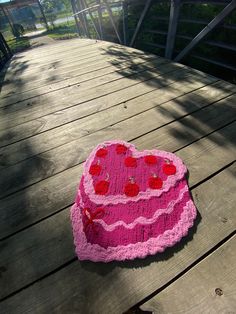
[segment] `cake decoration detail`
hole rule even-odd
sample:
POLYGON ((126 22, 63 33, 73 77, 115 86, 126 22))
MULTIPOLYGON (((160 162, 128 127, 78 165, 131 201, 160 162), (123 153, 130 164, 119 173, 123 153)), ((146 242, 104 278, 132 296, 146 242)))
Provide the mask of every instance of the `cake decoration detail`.
POLYGON ((71 209, 71 218, 76 252, 80 260, 87 260, 108 262, 114 260, 141 258, 161 252, 181 240, 192 226, 196 215, 196 209, 190 195, 188 185, 185 177, 187 170, 181 159, 172 153, 158 150, 150 150, 138 151, 132 144, 122 141, 115 140, 101 143, 91 152, 84 165, 84 169, 77 192, 75 202, 71 209))

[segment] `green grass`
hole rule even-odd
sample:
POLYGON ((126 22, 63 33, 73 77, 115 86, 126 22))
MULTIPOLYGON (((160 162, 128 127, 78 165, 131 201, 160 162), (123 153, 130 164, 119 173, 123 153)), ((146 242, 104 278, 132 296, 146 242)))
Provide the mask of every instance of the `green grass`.
POLYGON ((24 50, 30 47, 30 42, 28 38, 26 37, 22 37, 18 39, 14 38, 10 39, 8 39, 7 43, 13 54, 14 53, 19 52, 24 50))
POLYGON ((57 19, 62 18, 66 18, 72 16, 73 13, 71 12, 61 12, 57 14, 57 19))
POLYGON ((70 22, 57 25, 54 28, 50 27, 50 28, 45 34, 54 39, 58 40, 75 38, 78 37, 77 31, 76 30, 76 26, 74 21, 70 21, 70 22))

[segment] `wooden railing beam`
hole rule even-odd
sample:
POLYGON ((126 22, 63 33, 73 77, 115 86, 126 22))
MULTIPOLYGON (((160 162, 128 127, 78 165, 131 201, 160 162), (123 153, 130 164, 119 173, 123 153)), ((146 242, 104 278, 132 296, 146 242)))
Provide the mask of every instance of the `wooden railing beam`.
POLYGON ((165 52, 165 58, 169 59, 173 59, 172 58, 174 47, 175 42, 177 27, 178 23, 179 11, 180 13, 181 0, 171 0, 170 14, 169 19, 169 23, 167 39, 166 47, 165 52))
POLYGON ((111 23, 118 39, 119 43, 122 44, 122 41, 119 33, 116 26, 113 15, 112 11, 109 4, 107 0, 103 0, 104 3, 106 7, 111 23))
POLYGON ((236 7, 236 0, 232 0, 213 20, 198 34, 194 37, 192 41, 180 52, 174 60, 178 62, 184 58, 198 43, 202 40, 226 18, 236 7))
MULTIPOLYGON (((87 11, 89 15, 94 29, 97 35, 98 39, 100 39, 100 35, 97 28, 94 17, 93 16, 90 10, 90 9, 87 11)), ((84 7, 87 8, 85 7, 89 8, 86 0, 82 0, 84 7)))
POLYGON ((140 29, 144 19, 151 5, 152 1, 153 0, 147 0, 145 4, 145 6, 142 12, 138 22, 135 30, 129 45, 131 47, 133 46, 140 29))
POLYGON ((98 6, 97 11, 98 9, 98 19, 99 27, 100 37, 103 41, 103 28, 102 19, 103 21, 102 17, 101 2, 101 0, 96 0, 96 2, 98 6))

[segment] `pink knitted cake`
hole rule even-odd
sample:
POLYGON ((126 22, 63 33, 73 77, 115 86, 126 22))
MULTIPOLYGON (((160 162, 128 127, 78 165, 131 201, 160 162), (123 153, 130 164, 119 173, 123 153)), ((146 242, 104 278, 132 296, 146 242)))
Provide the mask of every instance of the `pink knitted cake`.
POLYGON ((188 230, 193 224, 196 214, 196 209, 191 198, 185 176, 187 170, 180 158, 169 152, 154 150, 137 151, 132 144, 121 141, 109 141, 98 145, 92 152, 86 161, 74 204, 71 209, 71 216, 76 252, 80 260, 87 260, 109 262, 107 261, 141 258, 161 252, 167 247, 172 246, 187 234, 188 230))

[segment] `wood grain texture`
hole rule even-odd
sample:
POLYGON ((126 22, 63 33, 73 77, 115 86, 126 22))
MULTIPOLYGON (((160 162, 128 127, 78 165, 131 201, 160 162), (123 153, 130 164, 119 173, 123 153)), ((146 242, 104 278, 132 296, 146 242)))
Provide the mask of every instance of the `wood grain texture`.
POLYGON ((75 48, 73 61, 61 67, 59 62, 59 64, 52 59, 51 63, 47 66, 41 65, 41 70, 32 68, 34 67, 29 64, 28 66, 28 61, 23 61, 19 56, 19 60, 13 65, 13 69, 8 72, 7 73, 4 79, 4 83, 1 92, 1 96, 3 97, 11 94, 13 89, 17 93, 35 88, 44 86, 50 83, 54 83, 72 77, 76 74, 78 75, 78 71, 80 68, 80 74, 90 72, 97 68, 103 68, 112 64, 118 68, 120 64, 128 61, 131 63, 132 59, 137 58, 147 59, 151 57, 156 57, 151 53, 146 54, 135 49, 130 51, 125 48, 121 50, 121 46, 117 47, 117 45, 106 44, 95 46, 94 53, 97 51, 98 57, 87 58, 85 55, 85 60, 80 60, 79 56, 80 52, 79 47, 75 48), (32 69, 30 75, 24 75, 24 73, 28 68, 32 69))
POLYGON ((152 311, 152 313, 161 314, 171 314, 182 313, 186 314, 205 313, 218 314, 235 313, 236 305, 236 236, 235 235, 210 255, 198 264, 179 279, 147 302, 141 307, 144 310, 152 311))
POLYGON ((3 97, 5 104, 1 109, 0 126, 3 146, 0 150, 0 192, 1 198, 0 241, 0 299, 14 294, 0 304, 0 313, 121 313, 166 284, 227 237, 235 230, 235 167, 234 162, 236 153, 235 86, 193 69, 164 60, 137 50, 108 43, 99 43, 89 40, 77 40, 54 44, 49 50, 43 47, 19 54, 7 73, 15 82, 5 80, 3 97), (157 148, 176 152, 185 162, 189 170, 189 183, 199 214, 195 227, 190 232, 178 245, 162 254, 147 258, 123 263, 103 263, 78 262, 75 258, 69 218, 69 208, 74 199, 75 191, 82 172, 82 163, 96 144, 112 138, 121 138, 135 144, 139 150, 157 148), (64 56, 69 61, 59 63, 57 75, 52 77, 53 71, 37 75, 41 67, 50 67, 54 60, 62 60, 64 56), (14 80, 14 66, 19 80, 14 80), (24 62, 29 65, 23 75, 24 62), (15 83, 15 94, 10 94, 15 83), (95 51, 99 57, 95 60, 94 55, 95 51))
MULTIPOLYGON (((119 263, 114 262, 109 264, 76 261, 46 278, 38 282, 7 300, 1 304, 3 312, 10 313, 22 313, 26 312, 43 313, 47 312, 58 313, 121 313, 163 285, 181 272, 233 231, 236 226, 236 218, 234 209, 236 183, 234 178, 236 167, 232 166, 199 186, 192 191, 194 200, 199 211, 199 221, 197 226, 181 243, 162 254, 142 260, 119 263), (224 201, 227 194, 227 202, 224 201)), ((3 256, 1 265, 6 270, 2 274, 1 280, 5 289, 2 294, 29 282, 66 262, 68 257, 70 261, 74 256, 68 209, 22 232, 17 236, 2 244, 3 256), (9 258, 7 251, 13 248, 15 252, 15 259, 9 258), (9 280, 12 274, 16 274, 13 281, 9 280), (18 271, 20 266, 22 272, 18 271)))
MULTIPOLYGON (((109 131, 111 123, 115 129, 119 130, 116 136, 119 138, 124 138, 126 125, 130 126, 131 130, 129 137, 125 138, 129 141, 138 136, 147 133, 147 135, 138 139, 138 143, 144 145, 149 141, 150 147, 156 147, 162 149, 166 147, 166 143, 168 139, 172 142, 172 137, 176 134, 180 140, 175 142, 178 148, 180 144, 188 143, 197 139, 235 120, 236 111, 234 105, 236 99, 236 95, 230 96, 208 107, 209 103, 217 100, 217 95, 213 98, 207 96, 215 85, 208 85, 196 91, 159 105, 158 104, 164 98, 159 98, 153 102, 144 100, 139 102, 135 101, 126 103, 127 109, 122 105, 111 108, 103 112, 95 114, 81 120, 79 126, 76 130, 77 138, 72 142, 58 146, 36 156, 1 170, 0 173, 2 179, 0 183, 0 197, 3 197, 20 189, 26 186, 37 182, 86 160, 86 153, 81 152, 78 159, 77 147, 81 145, 81 141, 90 141, 88 135, 103 129, 100 141, 103 141, 104 132, 109 131), (190 115, 179 122, 172 124, 165 128, 165 132, 168 132, 168 136, 160 128, 164 125, 172 122, 178 118, 184 117, 190 115), (22 176, 22 171, 19 169, 27 169, 31 169, 30 177, 22 176), (135 123, 143 126, 136 130, 135 123), (205 106, 207 106, 203 111, 197 111, 205 106), (142 124, 146 120, 150 122, 147 124, 142 124)), ((51 141, 48 137, 49 144, 52 140, 56 143, 55 136, 52 136, 51 141)), ((95 144, 97 143, 91 143, 91 150, 95 144)), ((41 145, 38 140, 35 145, 41 145)), ((60 141, 63 135, 59 136, 60 141)), ((69 132, 73 132, 71 127, 69 132)), ((175 150, 172 145, 171 150, 175 150)), ((223 97, 220 93, 218 96, 223 97)))
MULTIPOLYGON (((60 146, 66 143, 71 142, 79 138, 120 121, 131 116, 151 108, 158 104, 155 100, 156 95, 160 103, 171 99, 175 96, 184 94, 200 87, 210 81, 203 80, 195 82, 182 87, 180 83, 171 84, 171 80, 170 78, 169 83, 172 87, 163 88, 163 86, 152 93, 148 93, 146 97, 142 95, 140 98, 132 97, 132 95, 137 95, 137 87, 136 85, 128 89, 127 94, 122 90, 116 92, 83 104, 77 108, 72 108, 73 114, 74 115, 66 113, 66 115, 59 113, 49 116, 49 122, 57 121, 53 124, 60 123, 60 115, 61 117, 61 125, 65 116, 67 120, 75 118, 75 120, 69 123, 64 123, 60 128, 52 129, 16 143, 2 148, 0 148, 0 168, 2 169, 32 156, 43 152, 49 149, 60 146), (114 115, 113 112, 118 111, 116 110, 124 112, 124 118, 114 115), (26 145, 30 145, 32 152, 20 149, 26 145), (98 113, 94 115, 88 115, 94 111, 98 113), (122 99, 124 102, 126 98, 126 105, 122 104, 122 99), (85 116, 84 120, 76 120, 85 116), (127 100, 134 98, 132 102, 127 100), (114 105, 121 103, 119 107, 114 105), (125 111, 129 105, 130 109, 125 111), (108 119, 111 114, 111 120, 108 119), (147 101, 147 105, 143 104, 147 101)), ((38 130, 43 130, 47 120, 38 119, 38 121, 34 121, 34 125, 31 126, 38 130)), ((185 75, 181 74, 182 79, 187 78, 188 73, 185 75)), ((13 136, 11 132, 7 132, 7 135, 13 136)))
MULTIPOLYGON (((126 76, 128 76, 140 71, 153 67, 157 66, 157 58, 152 57, 148 58, 143 58, 137 57, 132 60, 132 66, 129 61, 127 62, 124 61, 118 68, 113 65, 102 68, 97 69, 95 64, 93 71, 79 75, 74 72, 74 76, 70 78, 54 83, 52 83, 42 87, 37 87, 33 89, 25 91, 25 85, 23 85, 21 89, 17 90, 11 90, 8 96, 3 97, 0 107, 8 106, 15 103, 41 95, 77 84, 80 84, 80 90, 85 85, 92 87, 109 82, 109 76, 111 81, 126 76)), ((165 62, 163 58, 163 63, 165 62)))
MULTIPOLYGON (((150 71, 140 76, 136 74, 137 81, 133 79, 125 77, 117 82, 111 82, 103 86, 98 86, 92 89, 88 92, 87 90, 79 92, 79 86, 76 85, 69 87, 65 90, 60 90, 28 100, 14 104, 5 110, 3 108, 1 112, 0 123, 0 129, 4 129, 4 125, 9 125, 11 126, 18 125, 27 121, 30 121, 35 119, 57 111, 96 99, 96 103, 101 102, 99 103, 105 104, 111 92, 117 104, 127 100, 138 96, 156 89, 156 88, 170 84, 181 78, 182 71, 191 73, 191 70, 188 70, 183 66, 168 64, 166 65, 161 65, 154 71, 150 71), (146 84, 142 84, 142 88, 139 86, 135 86, 146 80, 146 84), (179 70, 181 72, 172 74, 175 70, 179 70), (123 88, 126 90, 122 92, 123 88), (106 97, 105 100, 102 96, 106 97)), ((90 109, 90 113, 94 112, 92 107, 89 102, 86 108, 90 109)), ((206 75, 205 79, 209 81, 217 81, 213 78, 208 78, 206 75)), ((202 79, 204 79, 204 75, 202 75, 202 79)), ((201 77, 197 76, 196 79, 201 77)))
MULTIPOLYGON (((68 159, 68 150, 65 150, 60 160, 64 159, 68 162, 67 167, 68 169, 62 172, 40 182, 30 187, 26 190, 20 191, 14 194, 14 198, 11 196, 4 198, 1 203, 4 210, 0 224, 0 234, 2 238, 14 230, 18 230, 56 211, 69 205, 73 197, 75 187, 78 183, 78 179, 81 174, 82 168, 80 164, 69 169, 70 163, 68 159), (38 207, 41 202, 43 206, 38 207), (21 208, 19 212, 19 203, 21 208)), ((234 122, 219 131, 208 136, 179 151, 177 155, 182 158, 191 170, 189 180, 191 186, 203 180, 234 160, 236 151, 235 142, 236 130, 234 122)), ((76 146, 77 150, 77 154, 74 158, 78 164, 82 155, 82 161, 87 156, 93 147, 102 140, 107 140, 111 138, 118 138, 119 131, 125 128, 114 126, 106 130, 102 130, 82 139, 76 146)), ((130 126, 132 122, 135 128, 128 128, 122 133, 124 141, 130 139, 137 132, 135 126, 141 125, 136 116, 130 120, 130 126)), ((47 171, 47 177, 54 171, 54 166, 49 159, 44 171, 47 171)), ((19 173, 22 171, 29 179, 32 171, 37 172, 37 163, 33 171, 32 167, 28 173, 25 167, 19 168, 19 173)), ((40 156, 38 159, 38 165, 40 165, 40 156)), ((143 148, 149 148, 145 145, 143 148)), ((175 137, 172 138, 176 141, 175 137)))
POLYGON ((66 64, 60 64, 64 57, 62 53, 59 63, 54 55, 49 64, 44 64, 42 59, 38 59, 39 68, 31 65, 29 60, 23 61, 20 55, 14 64, 8 66, 12 66, 6 74, 4 78, 4 82, 1 93, 2 97, 8 96, 13 93, 17 93, 39 87, 45 86, 49 83, 54 83, 62 80, 63 79, 72 77, 78 74, 78 69, 82 70, 80 65, 83 64, 83 72, 95 70, 98 67, 103 68, 112 64, 115 65, 119 70, 119 65, 124 62, 128 62, 132 63, 132 59, 137 58, 141 58, 144 60, 152 57, 157 58, 156 56, 150 53, 144 53, 135 49, 131 50, 127 50, 127 48, 121 49, 121 46, 105 43, 94 45, 92 45, 92 48, 85 48, 89 51, 80 51, 80 47, 76 47, 70 51, 72 60, 67 60, 66 64), (91 51, 94 55, 97 51, 97 56, 88 57, 91 51))

